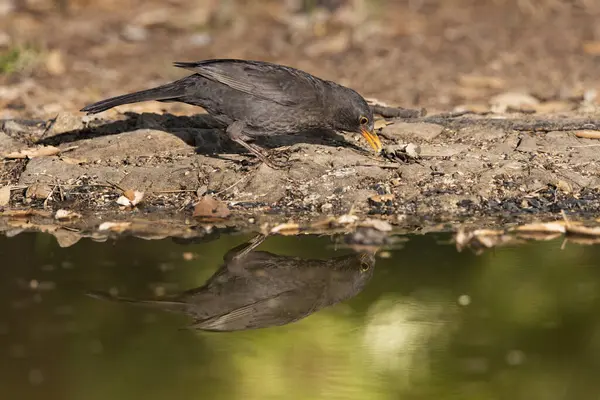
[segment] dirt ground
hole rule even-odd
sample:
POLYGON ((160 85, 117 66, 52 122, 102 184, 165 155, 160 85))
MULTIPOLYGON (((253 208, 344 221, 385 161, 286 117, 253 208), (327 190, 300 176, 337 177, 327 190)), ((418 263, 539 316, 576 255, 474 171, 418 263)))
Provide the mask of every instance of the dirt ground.
POLYGON ((0 2, 0 72, 0 154, 0 200, 3 187, 11 187, 2 209, 71 210, 98 218, 151 218, 157 215, 184 223, 205 194, 224 202, 237 224, 323 218, 351 214, 385 220, 397 226, 416 228, 460 221, 490 225, 556 217, 562 211, 592 219, 600 210, 600 183, 597 133, 600 128, 598 57, 600 53, 600 5, 590 1, 559 2, 551 0, 505 1, 323 1, 324 7, 301 12, 285 1, 204 1, 136 2, 83 2, 6 1, 0 2), (354 88, 368 98, 396 106, 428 109, 427 117, 382 120, 378 122, 387 157, 370 154, 362 142, 349 135, 298 140, 270 139, 264 143, 274 158, 286 161, 289 167, 277 171, 259 163, 227 140, 201 109, 176 104, 144 103, 114 109, 90 119, 76 110, 98 99, 159 84, 186 74, 172 67, 170 62, 217 58, 259 59, 291 65, 354 88), (144 192, 144 198, 133 211, 116 202, 125 191, 144 192), (14 159, 14 152, 53 145, 51 155, 14 159), (63 4, 65 12, 56 11, 56 4, 63 4))

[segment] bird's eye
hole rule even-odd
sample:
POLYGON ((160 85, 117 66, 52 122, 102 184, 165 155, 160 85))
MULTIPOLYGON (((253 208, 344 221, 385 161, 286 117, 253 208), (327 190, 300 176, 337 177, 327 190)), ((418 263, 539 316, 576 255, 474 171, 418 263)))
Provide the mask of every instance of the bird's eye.
POLYGON ((365 272, 369 270, 370 269, 370 265, 368 263, 362 262, 360 268, 361 272, 365 272))
POLYGON ((359 122, 361 125, 365 125, 368 124, 369 121, 368 118, 363 116, 364 117, 360 117, 359 122))

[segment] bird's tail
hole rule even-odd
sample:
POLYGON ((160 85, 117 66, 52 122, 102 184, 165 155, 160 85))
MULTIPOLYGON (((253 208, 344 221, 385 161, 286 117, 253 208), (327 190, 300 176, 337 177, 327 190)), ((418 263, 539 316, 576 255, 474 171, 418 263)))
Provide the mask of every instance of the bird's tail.
POLYGON ((107 301, 117 302, 121 302, 144 305, 148 306, 155 307, 168 311, 179 312, 185 311, 186 307, 187 307, 186 303, 174 300, 164 299, 166 300, 141 300, 130 298, 124 297, 114 296, 108 293, 97 291, 92 291, 85 293, 89 296, 96 299, 107 301))
POLYGON ((155 100, 160 101, 164 101, 175 100, 185 94, 185 86, 181 81, 177 81, 154 88, 118 96, 100 101, 82 108, 80 111, 90 114, 98 113, 112 108, 121 105, 155 100))

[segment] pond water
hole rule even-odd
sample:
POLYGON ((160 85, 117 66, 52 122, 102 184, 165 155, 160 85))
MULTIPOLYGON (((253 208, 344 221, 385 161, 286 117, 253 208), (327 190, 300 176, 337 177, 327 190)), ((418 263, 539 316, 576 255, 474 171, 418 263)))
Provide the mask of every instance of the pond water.
POLYGON ((127 237, 100 243, 85 239, 68 248, 60 248, 51 235, 27 233, 10 238, 0 237, 0 371, 2 399, 32 400, 211 399, 600 399, 600 247, 550 241, 500 248, 476 255, 468 251, 457 252, 448 235, 406 236, 390 249, 381 249, 376 257, 340 246, 339 238, 323 236, 276 237, 263 238, 253 235, 225 235, 195 242, 170 239, 156 241, 127 237))

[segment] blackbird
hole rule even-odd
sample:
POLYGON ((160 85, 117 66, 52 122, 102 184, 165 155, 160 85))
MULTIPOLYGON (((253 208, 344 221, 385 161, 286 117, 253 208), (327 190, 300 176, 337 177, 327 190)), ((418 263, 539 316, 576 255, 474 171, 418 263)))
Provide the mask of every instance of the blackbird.
POLYGON ((173 312, 177 312, 189 315, 194 319, 193 329, 209 331, 235 331, 285 325, 301 319, 323 308, 351 298, 360 292, 370 280, 373 274, 375 259, 373 253, 368 252, 351 254, 325 260, 309 259, 279 255, 262 251, 254 251, 265 239, 265 235, 258 235, 247 242, 228 251, 224 258, 224 263, 203 286, 156 300, 140 300, 113 296, 100 292, 90 292, 90 296, 100 299, 142 304, 173 312))
POLYGON ((298 69, 266 62, 230 59, 215 59, 196 62, 174 62, 175 66, 193 71, 194 74, 173 82, 154 88, 110 98, 84 107, 81 111, 91 114, 98 113, 120 105, 153 100, 164 102, 179 102, 202 107, 218 121, 225 126, 228 137, 248 150, 262 161, 272 166, 260 148, 249 142, 259 136, 288 135, 304 132, 324 130, 360 133, 375 151, 380 152, 382 148, 380 140, 374 131, 373 113, 364 98, 355 91, 331 81, 321 79, 298 69))

